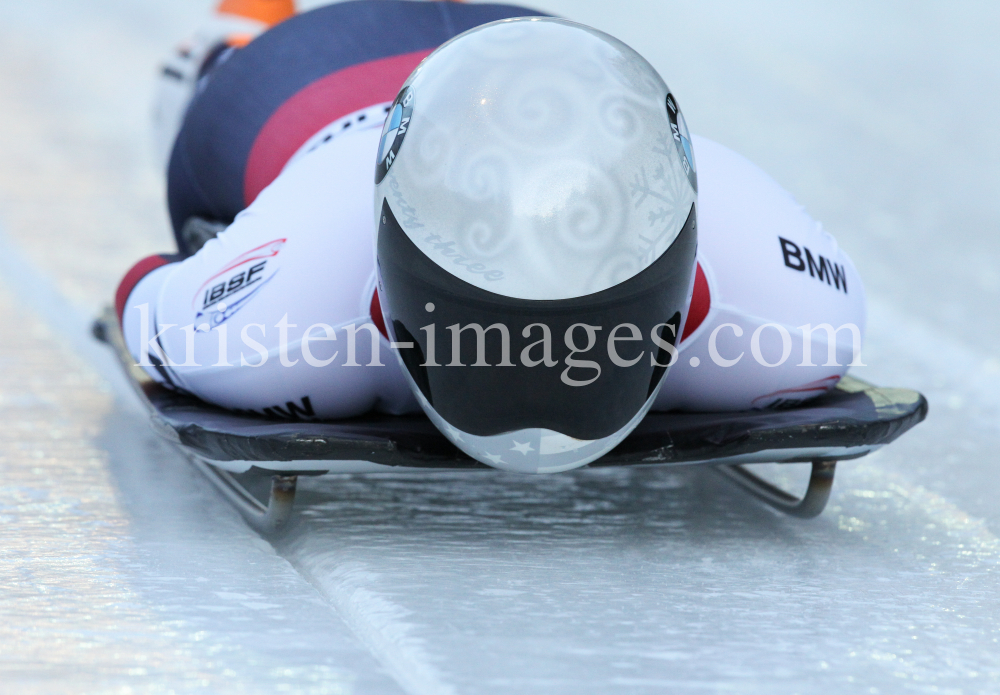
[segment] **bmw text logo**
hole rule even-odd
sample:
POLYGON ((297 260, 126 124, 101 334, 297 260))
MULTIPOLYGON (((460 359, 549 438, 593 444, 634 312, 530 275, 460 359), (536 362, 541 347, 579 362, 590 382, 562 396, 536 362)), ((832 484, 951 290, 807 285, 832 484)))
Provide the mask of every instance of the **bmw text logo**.
POLYGON ((694 154, 690 135, 684 118, 672 94, 668 93, 666 100, 667 111, 671 126, 671 133, 689 181, 695 191, 698 191, 694 154))
POLYGON ((413 99, 413 93, 412 88, 406 86, 399 94, 391 106, 383 129, 378 152, 375 183, 379 185, 395 161, 407 131, 411 118, 413 99))

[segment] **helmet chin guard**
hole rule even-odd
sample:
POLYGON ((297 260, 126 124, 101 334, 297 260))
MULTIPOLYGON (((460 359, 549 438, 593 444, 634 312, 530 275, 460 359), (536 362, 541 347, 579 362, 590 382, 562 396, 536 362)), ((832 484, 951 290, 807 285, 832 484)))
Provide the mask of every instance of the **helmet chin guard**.
POLYGON ((690 139, 677 103, 655 70, 634 51, 606 34, 562 19, 528 18, 491 23, 457 37, 434 52, 411 75, 388 113, 376 161, 377 250, 380 300, 388 330, 411 385, 427 415, 455 445, 488 466, 526 472, 556 472, 584 465, 607 453, 637 425, 651 405, 677 350, 697 246, 696 177, 690 139))
POLYGON ((545 428, 525 428, 489 436, 478 436, 459 430, 441 417, 416 386, 410 374, 406 372, 408 380, 425 412, 438 429, 446 435, 453 444, 472 457, 495 468, 513 472, 539 474, 559 473, 581 467, 599 458, 613 449, 635 428, 647 413, 657 397, 663 379, 658 381, 651 395, 632 419, 626 425, 610 435, 595 440, 579 439, 545 428))

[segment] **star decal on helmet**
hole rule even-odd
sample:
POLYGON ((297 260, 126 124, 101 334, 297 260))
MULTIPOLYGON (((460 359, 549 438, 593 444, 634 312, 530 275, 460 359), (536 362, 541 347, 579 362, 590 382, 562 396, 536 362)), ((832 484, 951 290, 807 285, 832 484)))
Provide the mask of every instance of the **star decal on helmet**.
POLYGON ((512 451, 516 451, 526 456, 529 452, 536 451, 529 443, 520 443, 515 440, 514 445, 511 449, 512 451))

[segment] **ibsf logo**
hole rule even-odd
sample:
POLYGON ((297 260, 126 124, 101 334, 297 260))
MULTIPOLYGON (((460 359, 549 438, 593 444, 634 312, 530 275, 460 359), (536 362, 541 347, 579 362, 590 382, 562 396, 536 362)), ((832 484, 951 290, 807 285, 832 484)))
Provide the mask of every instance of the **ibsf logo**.
POLYGON ((667 111, 671 126, 671 133, 684 167, 685 172, 692 187, 697 193, 697 186, 696 169, 693 148, 689 131, 684 118, 672 94, 668 93, 666 100, 667 111))
POLYGON ((248 304, 277 274, 278 269, 272 260, 279 254, 287 239, 283 238, 273 240, 241 254, 224 265, 201 285, 192 298, 192 309, 196 310, 195 319, 196 324, 200 320, 206 321, 208 330, 223 323, 248 304))
POLYGON ((413 88, 407 87, 400 92, 390 109, 382 132, 377 159, 376 176, 375 181, 377 185, 382 181, 394 162, 407 132, 411 119, 413 100, 413 88))

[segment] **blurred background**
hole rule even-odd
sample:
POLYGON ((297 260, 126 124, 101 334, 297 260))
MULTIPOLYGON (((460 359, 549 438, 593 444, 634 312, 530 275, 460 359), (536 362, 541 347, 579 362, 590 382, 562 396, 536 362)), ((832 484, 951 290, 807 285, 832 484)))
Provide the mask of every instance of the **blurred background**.
POLYGON ((861 461, 841 464, 828 512, 811 523, 775 517, 706 472, 657 470, 587 472, 550 478, 328 478, 307 485, 300 525, 274 546, 253 535, 170 448, 158 441, 85 335, 86 321, 111 301, 118 280, 137 258, 173 248, 150 130, 155 74, 169 51, 201 23, 213 7, 209 0, 0 0, 0 279, 0 533, 0 690, 8 692, 404 692, 409 693, 556 692, 995 692, 1000 690, 1000 539, 1000 195, 1000 6, 978 2, 708 2, 541 0, 529 6, 595 26, 623 40, 649 59, 677 95, 692 130, 747 156, 785 186, 849 253, 866 283, 870 310, 863 379, 921 390, 932 404, 928 420, 891 447, 861 461))

